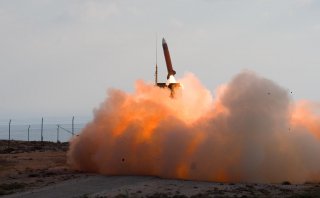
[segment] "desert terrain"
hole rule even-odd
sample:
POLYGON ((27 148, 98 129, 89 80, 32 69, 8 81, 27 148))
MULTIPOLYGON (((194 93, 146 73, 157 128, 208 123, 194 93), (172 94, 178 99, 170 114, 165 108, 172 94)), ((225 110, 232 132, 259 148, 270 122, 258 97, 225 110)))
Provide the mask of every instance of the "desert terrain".
POLYGON ((104 176, 91 173, 86 173, 72 170, 66 162, 66 153, 69 144, 67 143, 11 141, 9 145, 7 141, 0 141, 0 196, 5 197, 195 197, 299 197, 320 197, 320 183, 291 184, 289 180, 278 184, 236 183, 204 182, 167 179, 162 179, 157 177, 139 176, 104 176))

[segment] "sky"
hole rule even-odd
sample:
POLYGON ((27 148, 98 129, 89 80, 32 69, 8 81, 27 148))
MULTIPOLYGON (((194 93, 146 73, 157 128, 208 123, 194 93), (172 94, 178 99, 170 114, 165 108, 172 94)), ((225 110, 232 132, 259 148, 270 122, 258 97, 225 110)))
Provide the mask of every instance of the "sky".
POLYGON ((154 80, 156 38, 157 34, 158 52, 159 81, 165 81, 166 69, 161 46, 162 36, 167 40, 174 68, 178 79, 188 72, 194 73, 213 94, 218 86, 231 80, 234 75, 244 70, 250 70, 274 81, 283 87, 293 92, 292 96, 294 100, 306 99, 314 101, 320 101, 319 87, 320 83, 320 1, 312 0, 104 0, 28 0, 0 0, 0 119, 31 117, 36 118, 44 116, 91 116, 107 96, 108 89, 113 88, 133 92, 135 80, 141 79, 153 84, 154 80))

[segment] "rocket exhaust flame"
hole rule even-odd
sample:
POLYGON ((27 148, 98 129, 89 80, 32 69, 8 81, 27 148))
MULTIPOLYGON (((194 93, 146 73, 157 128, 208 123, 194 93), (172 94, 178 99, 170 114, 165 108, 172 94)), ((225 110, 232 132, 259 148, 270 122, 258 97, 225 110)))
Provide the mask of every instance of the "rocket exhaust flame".
POLYGON ((212 181, 281 182, 287 180, 293 182, 320 181, 320 129, 319 124, 320 116, 310 111, 310 103, 293 103, 289 98, 287 91, 271 81, 258 76, 250 72, 243 72, 234 77, 232 81, 217 90, 215 97, 191 74, 186 75, 181 81, 186 89, 179 89, 182 93, 176 95, 174 100, 168 98, 169 89, 164 89, 138 81, 134 93, 128 93, 118 90, 110 90, 107 99, 94 113, 94 118, 82 131, 79 137, 72 138, 68 156, 68 163, 74 168, 79 170, 95 172, 108 175, 153 175, 162 177, 212 181))
POLYGON ((170 75, 168 79, 167 80, 166 84, 167 86, 173 83, 176 83, 176 81, 173 75, 170 75))

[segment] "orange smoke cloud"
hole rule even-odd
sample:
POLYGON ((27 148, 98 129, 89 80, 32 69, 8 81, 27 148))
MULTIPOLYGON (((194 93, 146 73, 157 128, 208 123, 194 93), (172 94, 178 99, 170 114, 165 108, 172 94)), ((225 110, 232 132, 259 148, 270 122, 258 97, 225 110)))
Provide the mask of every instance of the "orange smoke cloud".
POLYGON ((94 119, 83 130, 79 136, 71 140, 71 144, 68 153, 68 162, 75 169, 111 175, 152 175, 167 178, 178 178, 198 180, 217 181, 280 182, 286 180, 294 182, 301 182, 313 180, 320 180, 320 156, 319 117, 303 105, 294 105, 290 100, 287 92, 271 81, 258 76, 250 72, 244 72, 239 74, 229 83, 219 88, 215 97, 190 73, 180 80, 184 88, 177 91, 175 98, 171 100, 169 90, 160 88, 138 81, 134 93, 128 93, 118 90, 110 90, 107 99, 95 112, 94 119))
POLYGON ((300 101, 296 103, 296 107, 293 112, 292 115, 292 124, 296 127, 303 127, 307 129, 307 132, 311 132, 312 133, 320 140, 320 116, 315 112, 312 111, 314 110, 318 110, 320 109, 320 105, 318 104, 313 103, 303 100, 305 101, 300 101))

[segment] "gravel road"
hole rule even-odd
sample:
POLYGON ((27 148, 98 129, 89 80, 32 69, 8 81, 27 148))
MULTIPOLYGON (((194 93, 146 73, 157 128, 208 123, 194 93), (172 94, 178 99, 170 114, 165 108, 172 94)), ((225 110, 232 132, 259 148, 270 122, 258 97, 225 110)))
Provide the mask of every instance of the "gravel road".
POLYGON ((149 177, 122 176, 121 177, 117 176, 111 177, 113 176, 89 175, 84 176, 84 177, 66 181, 61 183, 49 186, 39 189, 37 189, 26 192, 5 196, 2 198, 44 198, 42 197, 50 198, 65 197, 63 198, 79 197, 103 191, 103 192, 128 185, 134 185, 140 182, 144 182, 152 180, 157 178, 149 177))

